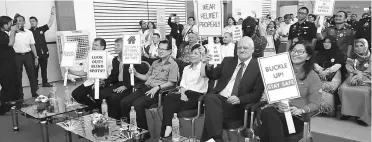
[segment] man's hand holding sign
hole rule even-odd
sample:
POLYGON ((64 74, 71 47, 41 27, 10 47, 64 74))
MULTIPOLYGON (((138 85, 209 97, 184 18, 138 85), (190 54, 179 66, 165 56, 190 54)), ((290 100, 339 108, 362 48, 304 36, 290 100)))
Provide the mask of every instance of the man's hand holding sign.
POLYGON ((271 104, 275 103, 279 110, 285 113, 289 133, 295 133, 294 123, 291 115, 298 115, 303 114, 301 110, 295 107, 290 107, 288 100, 300 97, 300 93, 297 84, 296 77, 294 73, 291 61, 288 53, 283 53, 272 56, 260 58, 258 59, 263 80, 265 87, 265 94, 267 98, 267 101, 271 104))
MULTIPOLYGON (((134 70, 133 64, 141 64, 141 45, 140 41, 141 37, 139 34, 135 34, 131 35, 124 35, 123 40, 124 45, 122 49, 122 63, 125 64, 130 64, 130 69, 134 70)), ((134 73, 136 72, 130 72, 131 76, 131 85, 134 86, 134 73)))
POLYGON ((64 43, 63 51, 60 66, 65 68, 66 70, 65 74, 64 75, 64 86, 68 85, 67 84, 67 78, 69 70, 69 68, 73 67, 75 62, 77 46, 77 42, 68 42, 64 43))
POLYGON ((94 99, 99 99, 99 87, 103 85, 103 83, 98 79, 106 79, 107 77, 107 53, 108 52, 104 51, 93 50, 89 52, 88 60, 89 58, 89 64, 88 77, 96 80, 94 82, 94 86, 95 94, 94 99))

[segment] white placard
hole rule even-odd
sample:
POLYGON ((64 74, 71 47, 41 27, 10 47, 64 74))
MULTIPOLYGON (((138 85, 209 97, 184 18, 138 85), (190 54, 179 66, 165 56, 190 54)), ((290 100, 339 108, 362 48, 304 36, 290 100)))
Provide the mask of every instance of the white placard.
MULTIPOLYGON (((212 58, 210 62, 209 60, 209 64, 215 64, 213 65, 221 64, 222 60, 221 48, 219 44, 209 44, 210 42, 208 44, 208 50, 210 55, 211 53, 212 58)), ((211 38, 213 39, 213 37, 208 37, 211 38)))
POLYGON ((332 16, 333 14, 335 2, 335 0, 316 0, 314 8, 314 13, 315 15, 332 16))
POLYGON ((107 77, 107 52, 103 50, 93 50, 89 52, 88 59, 89 63, 88 78, 99 79, 106 79, 107 77))
POLYGON ((77 43, 78 42, 65 42, 64 45, 63 50, 62 57, 60 65, 62 67, 73 67, 75 62, 76 57, 77 43))
POLYGON ((262 75, 263 82, 265 86, 265 90, 269 104, 273 103, 278 102, 282 100, 288 100, 300 97, 300 93, 298 87, 295 74, 293 70, 292 64, 288 52, 284 52, 286 53, 283 53, 267 57, 262 57, 258 59, 259 64, 261 73, 262 75))
POLYGON ((235 27, 234 25, 233 31, 232 35, 233 33, 233 40, 238 41, 242 38, 242 26, 240 25, 236 25, 235 27))
POLYGON ((123 41, 122 56, 122 60, 123 64, 141 64, 141 37, 139 34, 135 33, 136 34, 127 34, 123 36, 123 41))
POLYGON ((267 45, 264 51, 264 57, 266 57, 271 56, 276 54, 275 46, 274 37, 272 35, 269 35, 265 36, 267 40, 267 45))
POLYGON ((222 14, 223 8, 222 1, 220 0, 198 0, 196 1, 197 5, 197 16, 199 36, 222 36, 223 24, 223 12, 222 14))

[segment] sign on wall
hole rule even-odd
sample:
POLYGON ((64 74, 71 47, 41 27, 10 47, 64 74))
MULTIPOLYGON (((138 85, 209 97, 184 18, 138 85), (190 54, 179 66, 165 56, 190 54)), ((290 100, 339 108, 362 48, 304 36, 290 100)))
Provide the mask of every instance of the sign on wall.
POLYGON ((223 24, 223 16, 222 1, 218 0, 198 0, 197 2, 196 0, 197 8, 197 17, 199 33, 200 36, 222 36, 223 24))

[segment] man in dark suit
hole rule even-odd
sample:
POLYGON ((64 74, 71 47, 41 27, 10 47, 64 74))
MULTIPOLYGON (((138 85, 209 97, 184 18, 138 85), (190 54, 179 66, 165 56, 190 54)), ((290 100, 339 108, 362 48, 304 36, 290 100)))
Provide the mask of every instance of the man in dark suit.
MULTIPOLYGON (((204 142, 212 138, 217 142, 222 142, 223 122, 231 122, 239 120, 243 120, 244 112, 244 106, 249 103, 259 102, 263 92, 264 88, 257 60, 252 54, 254 50, 254 41, 249 37, 245 36, 239 41, 237 49, 237 57, 225 57, 221 64, 214 68, 210 65, 207 64, 206 69, 206 73, 207 77, 214 80, 218 80, 216 87, 210 92, 212 93, 206 95, 204 99, 205 105, 205 121, 201 139, 202 142, 204 142)), ((208 54, 204 59, 204 61, 209 61, 212 57, 208 54)))
POLYGON ((180 21, 179 17, 175 14, 171 14, 168 19, 168 25, 170 26, 171 30, 170 34, 171 36, 169 40, 170 42, 171 40, 171 46, 172 44, 172 39, 173 37, 175 41, 176 40, 176 42, 175 42, 177 47, 179 47, 182 42, 183 36, 182 38, 182 34, 181 34, 184 28, 182 24, 179 23, 180 21), (172 23, 172 17, 174 17, 174 21, 172 23))

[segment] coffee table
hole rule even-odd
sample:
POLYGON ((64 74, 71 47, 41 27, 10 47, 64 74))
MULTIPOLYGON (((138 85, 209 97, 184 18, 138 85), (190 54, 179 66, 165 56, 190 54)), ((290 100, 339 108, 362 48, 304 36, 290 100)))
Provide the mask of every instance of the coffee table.
MULTIPOLYGON (((57 117, 58 116, 83 109, 88 107, 85 105, 83 105, 76 102, 70 103, 72 104, 65 105, 65 109, 61 110, 61 109, 52 113, 48 112, 38 113, 36 110, 37 106, 36 105, 35 98, 31 98, 29 99, 19 100, 11 102, 9 103, 12 105, 11 110, 13 129, 14 133, 19 131, 19 127, 18 112, 21 112, 25 117, 33 119, 38 123, 41 125, 41 129, 42 137, 43 142, 49 142, 48 126, 48 122, 51 122, 52 119, 57 117)), ((68 116, 67 119, 69 119, 68 116)))
POLYGON ((117 123, 115 119, 111 118, 109 118, 108 122, 108 126, 109 128, 106 133, 100 136, 96 136, 99 134, 94 133, 94 127, 92 123, 92 116, 95 114, 89 114, 91 115, 87 115, 80 117, 76 118, 67 120, 66 121, 57 123, 57 127, 58 126, 62 127, 65 131, 65 134, 66 142, 72 142, 71 133, 73 133, 82 137, 92 142, 132 142, 143 141, 144 139, 144 134, 149 133, 148 131, 143 129, 137 128, 137 131, 135 131, 123 130, 120 125, 117 125, 117 123))

